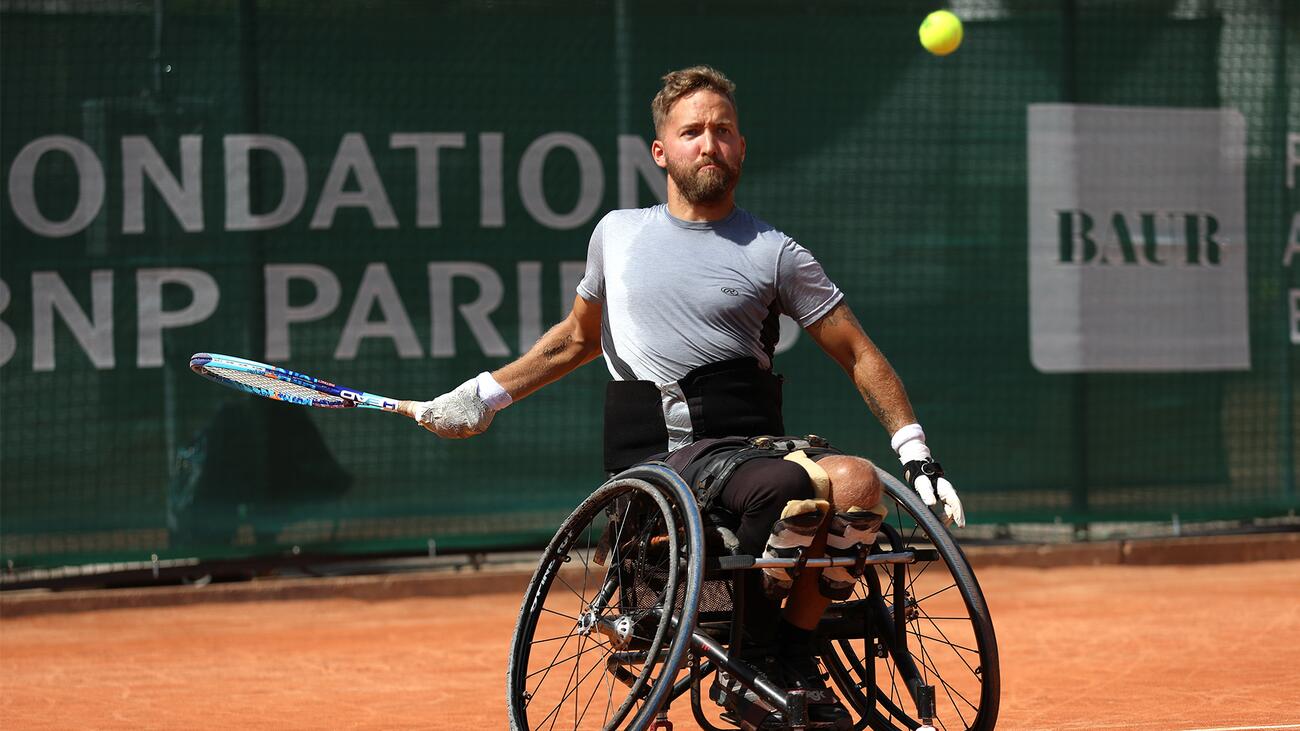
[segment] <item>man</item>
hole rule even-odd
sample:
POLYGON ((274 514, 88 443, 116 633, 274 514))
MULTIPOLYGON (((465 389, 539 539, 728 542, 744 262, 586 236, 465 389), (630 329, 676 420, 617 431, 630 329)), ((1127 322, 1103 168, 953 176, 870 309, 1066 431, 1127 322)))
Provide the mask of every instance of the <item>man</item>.
MULTIPOLYGON (((929 451, 900 379, 854 318, 841 293, 806 248, 734 204, 747 144, 739 129, 733 82, 711 67, 699 66, 669 73, 652 103, 656 138, 650 150, 656 163, 667 170, 667 204, 645 209, 612 211, 595 227, 572 311, 519 359, 494 372, 482 374, 417 409, 419 423, 443 437, 460 438, 484 432, 496 412, 602 354, 614 379, 606 390, 605 467, 612 472, 650 457, 663 458, 698 487, 700 473, 716 474, 722 461, 739 450, 733 437, 783 434, 779 378, 771 373, 778 314, 791 315, 850 376, 868 407, 890 434, 908 480, 932 506, 937 492, 949 520, 965 525, 960 500, 929 451)), ((781 459, 735 460, 719 494, 702 495, 702 502, 737 516, 741 551, 750 554, 817 556, 871 542, 880 521, 880 487, 869 461, 845 455, 792 453, 781 459)), ((776 569, 762 576, 772 615, 788 594, 782 618, 771 633, 757 638, 771 662, 760 668, 787 687, 807 690, 810 719, 820 726, 842 728, 850 721, 847 712, 826 686, 813 658, 811 634, 827 605, 851 591, 853 579, 842 569, 802 571, 796 578, 776 569)), ((720 677, 710 694, 751 726, 780 725, 780 719, 753 696, 731 692, 728 679, 720 677)))

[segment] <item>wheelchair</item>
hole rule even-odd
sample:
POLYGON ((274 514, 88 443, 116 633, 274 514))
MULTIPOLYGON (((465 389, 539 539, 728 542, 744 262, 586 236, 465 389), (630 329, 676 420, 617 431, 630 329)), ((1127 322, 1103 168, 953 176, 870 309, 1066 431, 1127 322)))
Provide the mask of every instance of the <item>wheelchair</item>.
POLYGON ((999 709, 1000 681, 996 640, 987 605, 965 555, 938 518, 911 489, 878 467, 889 512, 874 544, 859 551, 858 557, 769 559, 737 554, 734 534, 701 512, 689 486, 666 463, 646 462, 614 476, 592 493, 562 524, 545 551, 526 591, 511 646, 507 679, 508 711, 512 731, 551 729, 672 729, 669 710, 687 694, 694 721, 707 731, 748 726, 735 719, 726 727, 706 714, 700 688, 720 668, 764 699, 792 730, 808 727, 804 692, 779 689, 728 651, 741 643, 744 589, 741 573, 769 566, 851 566, 858 578, 852 597, 830 605, 814 632, 820 662, 858 729, 910 731, 920 728, 993 730, 999 709))

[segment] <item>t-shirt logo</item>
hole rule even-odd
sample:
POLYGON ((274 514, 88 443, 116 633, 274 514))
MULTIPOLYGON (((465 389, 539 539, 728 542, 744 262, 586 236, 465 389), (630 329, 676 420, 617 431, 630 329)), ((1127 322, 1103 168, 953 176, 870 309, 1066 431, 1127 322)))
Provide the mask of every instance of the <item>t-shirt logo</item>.
POLYGON ((722 287, 721 290, 723 293, 729 296, 735 297, 740 295, 739 291, 733 288, 729 287, 722 287))

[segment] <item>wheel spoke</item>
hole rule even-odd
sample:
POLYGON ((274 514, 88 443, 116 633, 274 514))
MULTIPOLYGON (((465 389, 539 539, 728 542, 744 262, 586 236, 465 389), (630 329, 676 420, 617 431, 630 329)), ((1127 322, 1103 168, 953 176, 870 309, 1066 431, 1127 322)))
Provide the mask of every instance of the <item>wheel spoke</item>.
MULTIPOLYGON (((918 630, 909 630, 909 634, 911 634, 922 639, 929 640, 933 643, 941 644, 956 650, 967 652, 978 655, 978 649, 962 645, 948 639, 940 632, 936 635, 925 633, 918 630)), ((963 657, 957 652, 952 653, 958 657, 963 657)), ((974 668, 968 665, 967 667, 974 673, 974 668)))
POLYGON ((557 641, 566 641, 572 637, 572 633, 564 635, 559 635, 542 639, 535 639, 530 642, 534 646, 557 641))
MULTIPOLYGON (((533 690, 534 696, 536 691, 546 679, 551 669, 555 667, 560 654, 567 645, 567 639, 559 645, 550 662, 542 669, 524 676, 524 680, 526 680, 539 672, 543 673, 543 677, 539 680, 533 690)), ((567 637, 573 637, 572 632, 567 637)))
MULTIPOLYGON (((582 649, 582 643, 580 642, 578 651, 564 658, 558 658, 545 668, 540 669, 526 676, 530 678, 540 673, 544 673, 553 667, 576 660, 582 656, 598 650, 611 647, 607 643, 593 642, 590 647, 582 649)), ((540 679, 538 685, 540 686, 540 679)))
POLYGON ((548 607, 540 607, 542 612, 550 614, 572 621, 576 623, 578 621, 578 617, 554 610, 548 607))
POLYGON ((960 588, 954 583, 950 583, 943 588, 921 597, 915 599, 915 603, 919 605, 922 602, 943 593, 954 589, 960 591, 960 588))
MULTIPOLYGON (((581 591, 575 588, 566 580, 562 574, 557 571, 556 577, 556 581, 564 585, 574 597, 578 598, 582 605, 583 609, 586 609, 588 605, 584 595, 585 589, 581 591)), ((586 580, 587 572, 584 572, 584 586, 586 580)))
MULTIPOLYGON (((978 712, 978 706, 971 702, 961 693, 957 690, 938 673, 936 671, 935 675, 949 700, 949 703, 952 709, 958 716, 964 727, 967 725, 963 711, 954 696, 955 695, 970 708, 978 712)), ((924 653, 922 662, 928 664, 933 662, 933 658, 929 657, 928 653, 924 653)), ((936 708, 936 715, 939 716, 938 711, 936 708)))
MULTIPOLYGON (((965 650, 978 656, 978 649, 967 647, 951 639, 941 626, 926 615, 921 610, 921 616, 926 618, 931 627, 938 633, 941 639, 934 640, 937 642, 941 642, 952 648, 965 650)), ((973 675, 977 674, 974 668, 966 661, 965 656, 958 652, 952 653, 964 662, 967 668, 973 675)), ((918 625, 914 630, 918 636, 921 636, 921 630, 918 625)))
MULTIPOLYGON (((601 678, 596 684, 587 702, 583 707, 581 713, 576 712, 576 704, 577 700, 576 691, 587 678, 601 666, 597 663, 590 668, 578 682, 574 689, 575 709, 575 729, 578 720, 586 716, 586 710, 590 707, 591 701, 603 683, 607 683, 611 682, 607 675, 602 673, 601 678)), ((606 715, 609 714, 607 709, 606 715)))

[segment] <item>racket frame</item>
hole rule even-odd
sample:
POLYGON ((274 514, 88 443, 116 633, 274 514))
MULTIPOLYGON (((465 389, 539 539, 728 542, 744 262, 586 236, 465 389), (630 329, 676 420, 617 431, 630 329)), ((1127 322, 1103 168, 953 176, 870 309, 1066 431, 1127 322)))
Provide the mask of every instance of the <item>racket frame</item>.
POLYGON ((197 374, 228 387, 286 403, 323 408, 368 408, 401 413, 406 413, 403 401, 355 389, 345 387, 296 371, 238 357, 204 352, 194 354, 190 360, 190 368, 197 374), (334 398, 314 399, 239 382, 228 378, 220 373, 209 369, 209 364, 224 368, 267 378, 315 391, 334 398))

